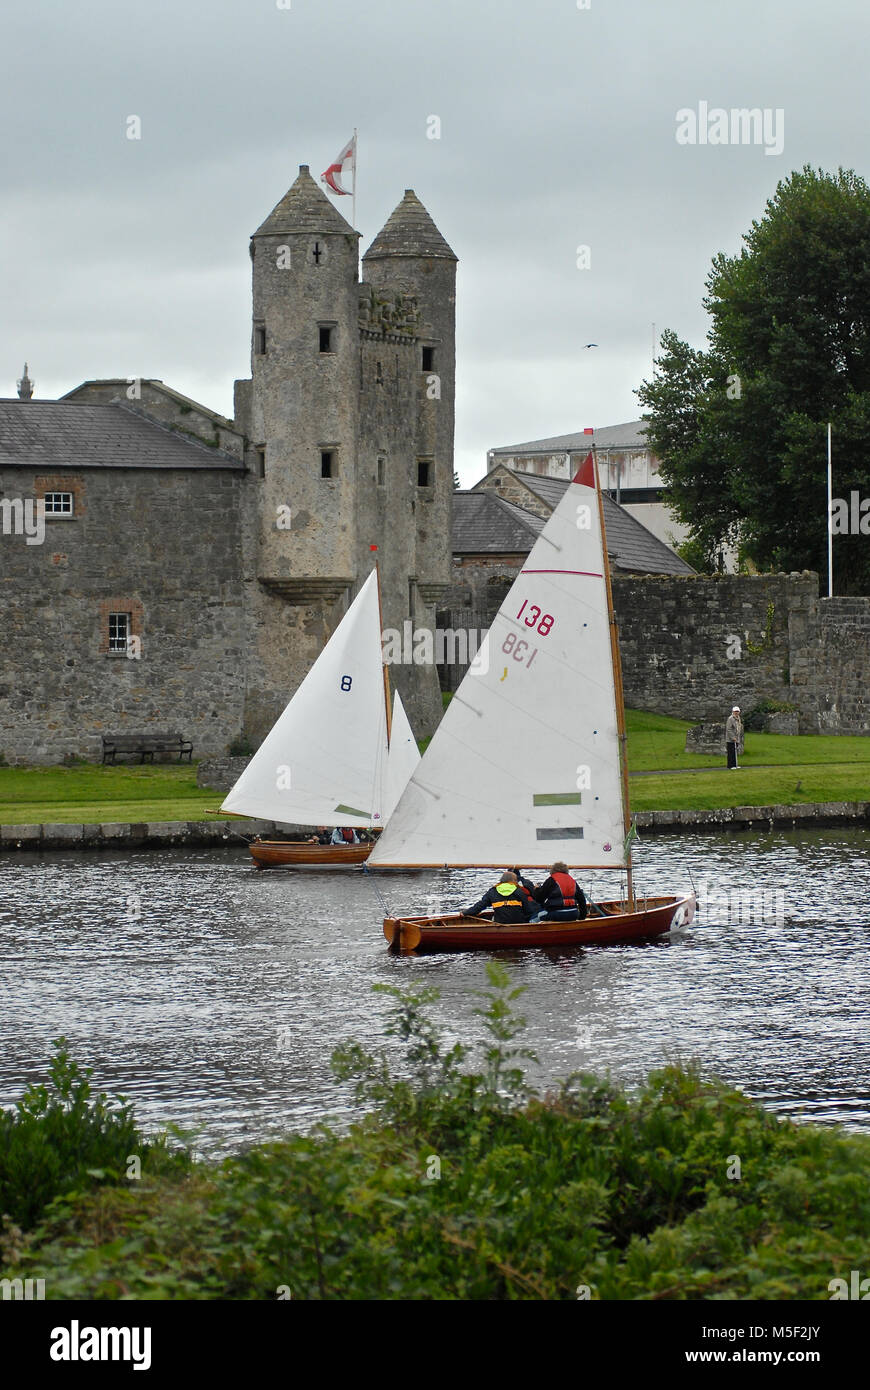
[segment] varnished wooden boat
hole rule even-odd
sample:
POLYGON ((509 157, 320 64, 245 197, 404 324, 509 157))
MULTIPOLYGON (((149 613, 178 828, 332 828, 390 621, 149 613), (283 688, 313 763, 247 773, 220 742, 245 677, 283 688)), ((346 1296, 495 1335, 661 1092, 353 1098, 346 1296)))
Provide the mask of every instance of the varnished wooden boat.
POLYGON ((273 867, 306 868, 353 866, 364 863, 373 849, 372 843, 340 846, 314 844, 302 841, 273 841, 257 839, 249 843, 249 849, 257 867, 261 869, 273 867))
POLYGON ((611 900, 597 904, 605 916, 592 915, 581 921, 526 923, 498 925, 488 917, 467 917, 459 913, 430 917, 387 918, 383 928, 391 953, 538 948, 613 944, 656 937, 693 921, 696 903, 694 893, 683 896, 665 896, 636 899, 633 911, 626 900, 611 900))

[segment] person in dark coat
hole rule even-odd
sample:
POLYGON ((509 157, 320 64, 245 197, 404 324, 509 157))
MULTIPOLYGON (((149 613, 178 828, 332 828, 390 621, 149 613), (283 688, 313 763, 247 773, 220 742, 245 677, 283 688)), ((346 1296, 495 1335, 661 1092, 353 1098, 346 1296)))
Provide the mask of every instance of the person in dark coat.
POLYGON ((550 875, 534 892, 535 901, 542 905, 542 909, 531 920, 537 922, 545 920, 560 921, 584 920, 588 911, 584 892, 568 872, 567 865, 561 861, 557 861, 551 866, 550 875))
POLYGON ((462 916, 476 916, 491 906, 493 910, 493 921, 500 924, 512 924, 528 922, 536 912, 536 904, 529 886, 525 881, 519 883, 517 871, 506 871, 495 886, 487 891, 472 907, 463 910, 462 916))

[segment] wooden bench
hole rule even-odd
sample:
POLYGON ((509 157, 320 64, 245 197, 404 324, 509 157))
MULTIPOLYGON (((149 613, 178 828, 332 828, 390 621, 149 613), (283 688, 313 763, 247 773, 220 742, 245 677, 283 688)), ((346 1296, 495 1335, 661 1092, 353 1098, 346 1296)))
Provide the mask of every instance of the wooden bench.
POLYGON ((179 733, 166 733, 109 735, 102 736, 103 764, 109 763, 114 764, 117 755, 139 755, 141 764, 147 761, 153 762, 155 753, 177 753, 179 763, 186 757, 189 763, 192 759, 192 743, 179 733))

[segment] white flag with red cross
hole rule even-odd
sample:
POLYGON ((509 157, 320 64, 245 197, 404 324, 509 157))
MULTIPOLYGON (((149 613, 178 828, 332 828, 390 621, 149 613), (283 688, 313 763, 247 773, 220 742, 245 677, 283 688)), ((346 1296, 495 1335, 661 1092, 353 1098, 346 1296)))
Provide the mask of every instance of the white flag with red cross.
POLYGON ((340 195, 351 195, 354 187, 349 188, 342 185, 342 179, 350 178, 355 185, 356 159, 356 132, 336 158, 321 175, 321 181, 327 184, 332 191, 340 195))

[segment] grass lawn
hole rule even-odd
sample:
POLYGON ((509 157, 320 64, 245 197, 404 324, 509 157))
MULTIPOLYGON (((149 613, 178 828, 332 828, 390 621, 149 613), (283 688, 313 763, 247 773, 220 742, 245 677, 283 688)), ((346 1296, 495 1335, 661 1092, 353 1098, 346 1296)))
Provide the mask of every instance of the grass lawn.
MULTIPOLYGON (((722 758, 685 753, 684 744, 689 722, 629 709, 627 715, 629 769, 631 777, 631 804, 634 811, 673 809, 711 809, 726 806, 870 799, 870 738, 748 734, 740 771, 728 772, 722 758)), ((70 767, 0 768, 0 824, 177 821, 220 819, 220 815, 207 815, 206 808, 219 808, 222 794, 196 787, 196 765, 165 764, 104 766, 84 763, 70 767)))
POLYGON ((870 799, 870 738, 855 736, 791 736, 748 732, 740 769, 729 773, 724 758, 686 753, 684 747, 689 722, 628 709, 626 717, 630 774, 660 771, 667 775, 631 775, 630 787, 632 811, 709 809, 742 805, 763 805, 845 800, 870 799))
POLYGON ((223 797, 219 792, 199 788, 196 783, 196 766, 171 764, 103 766, 83 763, 72 767, 0 768, 0 824, 195 821, 223 818, 206 814, 206 807, 218 808, 223 797))

